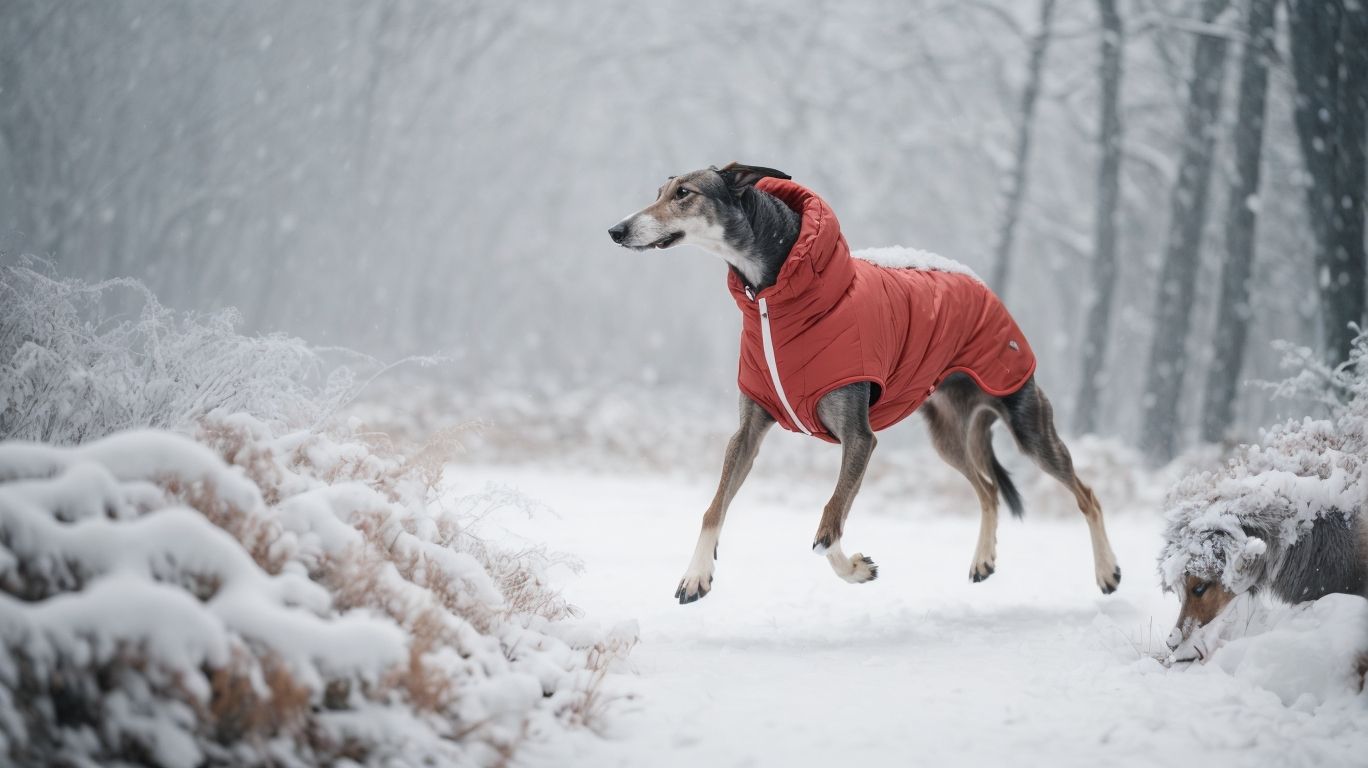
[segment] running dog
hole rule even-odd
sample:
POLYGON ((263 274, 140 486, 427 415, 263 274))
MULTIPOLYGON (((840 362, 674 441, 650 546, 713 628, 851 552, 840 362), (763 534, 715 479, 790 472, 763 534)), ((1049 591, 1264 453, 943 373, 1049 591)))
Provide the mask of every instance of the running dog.
POLYGON ((1035 357, 1021 332, 996 296, 966 267, 931 254, 902 248, 850 253, 834 214, 822 199, 775 169, 733 163, 671 177, 658 191, 654 202, 608 229, 613 242, 638 251, 692 244, 718 255, 729 264, 729 288, 743 314, 740 374, 740 425, 727 446, 717 493, 706 511, 693 557, 674 594, 681 604, 692 603, 711 591, 719 535, 728 507, 751 468, 764 435, 775 424, 843 446, 839 480, 818 525, 813 547, 846 582, 861 583, 877 578, 878 567, 864 554, 845 555, 842 543, 844 524, 876 443, 875 434, 921 407, 940 457, 970 480, 983 512, 969 577, 977 583, 995 573, 999 494, 1017 517, 1023 512, 1019 493, 993 453, 990 427, 1001 418, 1023 452, 1072 491, 1090 529, 1096 583, 1108 595, 1117 588, 1121 575, 1104 528, 1102 510, 1092 490, 1076 476, 1068 449, 1055 432, 1051 404, 1034 380, 1035 357))

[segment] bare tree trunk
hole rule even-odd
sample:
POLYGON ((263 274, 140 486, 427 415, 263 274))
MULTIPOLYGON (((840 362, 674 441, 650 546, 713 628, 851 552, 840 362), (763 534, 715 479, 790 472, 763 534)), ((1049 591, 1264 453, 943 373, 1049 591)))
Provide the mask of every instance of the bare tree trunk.
POLYGON ((1364 217, 1365 114, 1368 110, 1368 7, 1343 0, 1298 0, 1289 5, 1293 72, 1296 85, 1295 123, 1310 181, 1305 194, 1314 236, 1320 294, 1324 353, 1330 362, 1346 359, 1354 333, 1348 324, 1363 322, 1365 308, 1364 217))
POLYGON ((1097 204, 1094 233, 1094 259, 1092 269, 1092 287, 1089 295, 1080 385, 1075 414, 1075 430, 1081 434, 1096 432, 1096 416, 1100 397, 1102 369, 1105 363, 1116 277, 1116 220, 1119 203, 1120 172, 1122 157, 1122 126, 1119 107, 1122 76, 1124 28, 1114 0, 1098 0, 1102 26, 1100 75, 1101 95, 1099 143, 1100 159, 1097 174, 1097 204))
MULTIPOLYGON (((1342 313, 1362 326, 1366 310, 1365 286, 1368 281, 1368 255, 1365 251, 1365 216, 1368 212, 1368 4, 1358 0, 1352 7, 1347 3, 1345 21, 1340 38, 1340 48, 1344 57, 1340 92, 1342 115, 1337 164, 1342 175, 1340 206, 1337 210, 1336 229, 1337 236, 1336 262, 1345 265, 1347 287, 1344 292, 1348 299, 1342 313)), ((1332 351, 1334 361, 1348 360, 1354 333, 1348 332, 1342 343, 1326 348, 1332 351)), ((1348 327, 1347 319, 1340 327, 1348 327)))
POLYGON ((1234 172, 1229 188, 1225 237, 1226 255, 1222 268, 1211 364, 1207 376, 1201 422, 1201 439, 1208 442, 1222 441, 1233 419, 1236 390, 1242 368, 1248 326, 1252 313, 1249 303, 1250 281, 1255 251, 1255 238, 1269 65, 1276 55, 1274 43, 1276 0, 1250 0, 1246 27, 1247 35, 1242 59, 1236 122, 1234 128, 1234 172))
POLYGON ((1044 62, 1050 39, 1055 0, 1040 0, 1040 27, 1032 41, 1027 81, 1022 94, 1017 134, 1014 166, 1008 184, 1005 208, 998 235, 992 285, 1000 296, 1005 296, 1009 277, 1010 260, 1015 232, 1025 194, 1034 116, 1042 79, 1044 62))
POLYGON ((67 157, 57 140, 53 117, 34 93, 34 86, 24 81, 22 75, 28 62, 24 60, 51 37, 66 38, 71 36, 71 21, 56 4, 48 7, 39 6, 6 8, 0 18, 0 90, 0 150, 8 155, 11 178, 0 181, 9 185, 18 210, 6 211, 4 224, 26 234, 17 244, 20 252, 49 256, 64 256, 63 230, 52 223, 64 218, 70 194, 62 187, 63 158, 67 157))
MULTIPOLYGON (((1227 40, 1220 34, 1198 33, 1189 83, 1179 175, 1172 195, 1169 233, 1157 291, 1154 330, 1143 397, 1141 446, 1152 463, 1159 464, 1170 460, 1175 454, 1180 423, 1178 409, 1187 362, 1186 351, 1207 202, 1224 71, 1227 40)), ((1229 0, 1202 0, 1201 21, 1210 25, 1226 6, 1229 0)))

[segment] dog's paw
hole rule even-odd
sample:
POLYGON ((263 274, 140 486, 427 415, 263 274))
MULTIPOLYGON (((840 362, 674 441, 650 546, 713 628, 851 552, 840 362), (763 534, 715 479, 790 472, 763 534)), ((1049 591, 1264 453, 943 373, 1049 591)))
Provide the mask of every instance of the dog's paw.
POLYGON ((837 573, 846 581, 852 583, 863 583, 875 580, 878 575, 878 567, 872 559, 860 553, 856 553, 849 558, 848 569, 843 569, 837 573))
POLYGON ((675 593, 675 597, 681 605, 694 602, 704 597, 711 591, 713 577, 711 573, 699 573, 689 572, 680 582, 675 593))
POLYGON ((1119 566, 1113 566, 1110 573, 1100 568, 1097 573, 1097 583, 1103 594, 1111 594, 1115 592, 1118 587, 1121 580, 1121 571, 1119 566))
POLYGON ((983 560, 972 565, 969 576, 971 581, 975 583, 981 582, 987 579, 995 573, 995 563, 990 560, 983 560))

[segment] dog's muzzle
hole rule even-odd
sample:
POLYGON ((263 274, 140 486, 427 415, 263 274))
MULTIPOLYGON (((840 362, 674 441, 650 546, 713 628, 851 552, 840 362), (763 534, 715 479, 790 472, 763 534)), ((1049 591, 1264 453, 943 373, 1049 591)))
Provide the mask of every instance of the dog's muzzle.
POLYGON ((625 220, 615 225, 608 230, 610 237, 614 243, 621 244, 627 234, 628 228, 625 220))

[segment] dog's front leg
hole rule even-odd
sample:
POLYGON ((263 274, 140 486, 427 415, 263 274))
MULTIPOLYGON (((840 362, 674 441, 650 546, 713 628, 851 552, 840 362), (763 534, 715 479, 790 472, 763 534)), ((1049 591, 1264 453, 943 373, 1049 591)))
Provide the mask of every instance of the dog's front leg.
POLYGON ((834 391, 824 396, 817 406, 818 415, 826 429, 841 442, 843 449, 841 471, 833 496, 826 506, 813 545, 814 552, 825 556, 838 576, 851 583, 862 583, 876 579, 879 570, 871 559, 858 552, 847 557, 842 549, 841 540, 845 520, 860 486, 870 458, 877 442, 869 423, 870 384, 857 383, 834 391))
POLYGON ((696 548, 688 569, 678 585, 675 596, 681 604, 691 603, 706 595, 711 589, 720 531, 729 505, 751 468, 763 437, 775 420, 761 407, 743 394, 740 401, 740 426, 728 443, 717 491, 705 514, 696 548))

